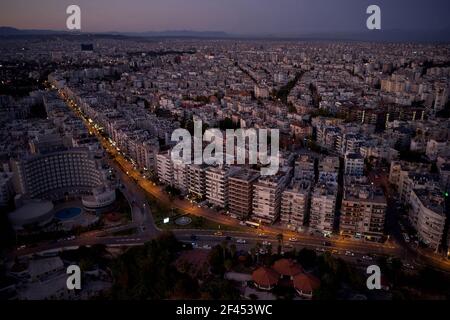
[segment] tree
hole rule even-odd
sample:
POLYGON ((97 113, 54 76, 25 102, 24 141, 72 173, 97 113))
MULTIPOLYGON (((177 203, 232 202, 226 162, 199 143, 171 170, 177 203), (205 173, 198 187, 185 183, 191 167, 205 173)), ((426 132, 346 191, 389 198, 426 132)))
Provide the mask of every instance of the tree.
POLYGON ((281 254, 283 243, 283 235, 284 234, 280 233, 278 235, 277 233, 276 239, 277 237, 278 244, 277 251, 279 255, 281 254))
POLYGON ((208 261, 210 265, 212 273, 221 274, 224 272, 224 256, 223 247, 219 245, 217 245, 213 247, 208 255, 208 261))

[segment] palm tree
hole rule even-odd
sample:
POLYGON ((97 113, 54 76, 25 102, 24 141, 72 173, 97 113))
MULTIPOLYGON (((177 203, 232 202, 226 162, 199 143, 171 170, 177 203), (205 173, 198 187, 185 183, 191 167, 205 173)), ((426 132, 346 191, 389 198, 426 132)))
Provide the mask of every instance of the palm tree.
POLYGON ((276 236, 278 243, 278 254, 281 254, 283 243, 283 235, 284 234, 280 233, 276 236))
POLYGON ((226 254, 228 250, 228 241, 225 240, 221 242, 221 245, 223 253, 223 258, 225 261, 226 257, 226 254))

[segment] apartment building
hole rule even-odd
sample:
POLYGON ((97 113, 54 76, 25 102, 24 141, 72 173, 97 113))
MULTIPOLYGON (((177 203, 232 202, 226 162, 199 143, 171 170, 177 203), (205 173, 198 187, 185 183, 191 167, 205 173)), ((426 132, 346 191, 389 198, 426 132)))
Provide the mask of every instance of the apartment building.
POLYGON ((259 171, 243 168, 238 171, 229 177, 229 205, 231 214, 237 215, 239 219, 247 219, 251 216, 252 212, 252 205, 253 193, 254 185, 260 175, 259 171))
POLYGON ((366 177, 347 176, 344 182, 344 194, 341 207, 340 226, 340 233, 345 236, 359 238, 363 237, 368 240, 377 241, 381 240, 383 235, 385 218, 387 205, 386 199, 381 189, 375 187, 370 183, 366 177))
POLYGON ((203 199, 206 195, 206 173, 207 165, 188 164, 187 167, 187 176, 188 194, 192 195, 198 199, 203 199))
POLYGON ((292 181, 290 185, 282 192, 281 209, 281 223, 289 229, 298 231, 307 223, 309 212, 309 205, 311 194, 311 180, 298 180, 292 181))
POLYGON ((362 176, 363 176, 364 168, 364 158, 358 153, 347 153, 344 158, 345 164, 345 175, 362 176))
POLYGON ((339 158, 334 156, 327 156, 320 159, 318 168, 319 174, 319 180, 321 180, 323 176, 331 176, 335 178, 334 180, 337 181, 339 172, 340 164, 339 158))
POLYGON ((166 152, 159 153, 156 157, 157 163, 157 173, 159 181, 167 185, 173 185, 173 165, 171 157, 170 152, 166 151, 166 152))
POLYGON ((438 250, 443 238, 445 224, 446 220, 445 205, 445 200, 440 189, 437 187, 432 188, 422 189, 413 189, 410 195, 410 204, 409 219, 417 231, 418 238, 434 250, 438 250))
POLYGON ((212 204, 222 208, 228 208, 229 179, 230 175, 231 175, 239 170, 237 167, 221 166, 215 167, 209 167, 206 171, 206 197, 208 201, 212 204))
POLYGON ((294 173, 294 178, 297 179, 301 179, 314 180, 315 178, 315 158, 308 154, 301 154, 303 155, 299 155, 299 156, 295 162, 294 173))
POLYGON ((84 149, 71 149, 65 151, 55 152, 44 154, 31 155, 18 159, 11 159, 10 164, 14 174, 13 182, 16 193, 25 194, 33 198, 58 198, 67 193, 82 194, 89 194, 93 188, 100 186, 104 184, 104 177, 97 161, 92 153, 84 149))
POLYGON ((310 221, 309 225, 312 230, 318 231, 324 234, 328 234, 332 233, 333 229, 336 205, 337 192, 338 190, 337 183, 333 182, 318 182, 315 186, 311 196, 311 200, 310 221))
POLYGON ((279 219, 281 203, 281 196, 286 184, 287 175, 283 172, 279 172, 278 174, 271 176, 260 177, 258 181, 254 186, 253 197, 253 214, 252 218, 263 223, 272 224, 279 219))
POLYGON ((182 160, 176 159, 172 161, 172 173, 173 171, 172 185, 183 193, 187 193, 188 187, 188 171, 187 166, 182 160))

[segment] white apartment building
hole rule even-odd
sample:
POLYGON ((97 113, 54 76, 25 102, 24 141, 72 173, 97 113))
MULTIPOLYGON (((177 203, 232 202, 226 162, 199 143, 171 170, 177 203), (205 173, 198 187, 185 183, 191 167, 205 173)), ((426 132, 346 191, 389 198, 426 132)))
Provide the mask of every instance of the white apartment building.
POLYGON ((163 183, 167 185, 173 185, 173 166, 171 157, 170 152, 165 152, 158 154, 156 158, 157 160, 157 171, 158 179, 163 183))
POLYGON ((173 182, 173 186, 178 189, 183 193, 186 193, 188 189, 188 172, 187 165, 183 163, 183 161, 179 159, 177 159, 172 161, 172 168, 173 176, 172 180, 173 182))
POLYGON ((187 167, 187 177, 188 193, 198 198, 199 199, 203 199, 206 195, 206 172, 207 166, 203 165, 189 164, 187 167))
POLYGON ((104 176, 93 154, 84 149, 70 149, 70 150, 30 156, 20 159, 11 159, 10 164, 14 175, 13 180, 16 193, 26 194, 33 198, 59 198, 66 194, 90 194, 93 188, 100 186, 104 184, 104 176))
POLYGON ((440 189, 436 187, 431 189, 413 189, 410 196, 410 207, 409 218, 413 226, 416 227, 418 238, 432 249, 437 250, 439 247, 442 241, 446 217, 444 206, 445 200, 440 189))
POLYGON ((228 186, 229 182, 228 180, 229 176, 238 171, 238 167, 216 166, 218 167, 209 167, 206 171, 206 197, 208 201, 212 204, 222 208, 228 207, 228 186))
POLYGON ((336 200, 338 188, 336 183, 320 183, 320 182, 315 185, 311 198, 310 222, 309 225, 311 229, 319 231, 325 234, 330 234, 333 230, 334 221, 336 204, 336 200))
POLYGON ((306 223, 308 219, 310 197, 311 195, 311 180, 298 180, 293 182, 282 192, 281 209, 281 223, 290 229, 299 231, 306 223))
POLYGON ((253 197, 253 214, 252 218, 257 221, 269 224, 273 224, 279 218, 280 212, 282 191, 284 190, 286 182, 286 176, 283 172, 279 172, 277 175, 261 177, 254 186, 253 197))

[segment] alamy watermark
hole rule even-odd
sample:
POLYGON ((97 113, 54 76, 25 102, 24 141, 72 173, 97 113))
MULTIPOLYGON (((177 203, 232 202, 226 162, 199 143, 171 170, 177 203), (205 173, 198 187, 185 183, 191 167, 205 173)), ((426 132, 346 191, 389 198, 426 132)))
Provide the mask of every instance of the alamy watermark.
POLYGON ((202 130, 202 121, 194 121, 194 137, 187 129, 177 129, 172 133, 171 140, 177 143, 171 152, 171 159, 186 164, 197 164, 220 165, 226 164, 231 165, 235 164, 242 165, 261 165, 261 175, 275 175, 279 169, 279 129, 227 129, 224 136, 221 130, 217 129, 207 129, 203 135, 202 130), (210 142, 203 151, 203 142, 210 142), (268 149, 268 142, 270 136, 270 153, 268 149))
POLYGON ((74 289, 80 290, 81 288, 81 270, 79 266, 77 265, 69 265, 66 271, 66 274, 69 275, 66 281, 66 285, 68 290, 76 290, 74 289))
POLYGON ((381 289, 381 270, 379 266, 377 265, 371 265, 367 267, 366 273, 370 275, 367 279, 366 281, 366 285, 369 290, 372 290, 377 289, 377 290, 381 289))
POLYGON ((366 13, 371 15, 367 18, 366 25, 369 30, 380 30, 381 28, 381 10, 379 6, 377 5, 371 5, 367 8, 366 13))
POLYGON ((77 5, 69 5, 66 10, 66 14, 70 15, 67 17, 66 24, 67 29, 72 30, 81 30, 81 8, 77 5))

